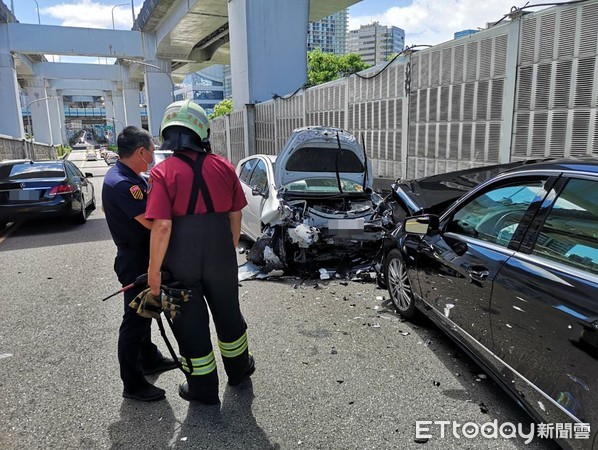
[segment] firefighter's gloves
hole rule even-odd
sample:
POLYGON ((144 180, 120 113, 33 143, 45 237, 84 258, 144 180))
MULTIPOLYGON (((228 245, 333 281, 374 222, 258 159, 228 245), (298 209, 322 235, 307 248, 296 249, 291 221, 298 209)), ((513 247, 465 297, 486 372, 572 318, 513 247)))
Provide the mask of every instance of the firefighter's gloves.
POLYGON ((162 310, 168 318, 174 320, 180 312, 180 304, 188 302, 191 297, 191 291, 187 289, 179 289, 163 286, 159 296, 154 296, 151 292, 150 287, 144 290, 129 304, 141 317, 158 319, 162 310))
POLYGON ((162 296, 162 309, 167 317, 173 320, 176 318, 180 311, 180 305, 189 301, 191 297, 191 291, 187 289, 178 289, 164 286, 161 292, 162 296))
POLYGON ((159 319, 162 308, 161 298, 162 294, 158 296, 154 296, 151 292, 150 288, 147 288, 137 295, 133 301, 128 305, 132 308, 142 317, 159 319))

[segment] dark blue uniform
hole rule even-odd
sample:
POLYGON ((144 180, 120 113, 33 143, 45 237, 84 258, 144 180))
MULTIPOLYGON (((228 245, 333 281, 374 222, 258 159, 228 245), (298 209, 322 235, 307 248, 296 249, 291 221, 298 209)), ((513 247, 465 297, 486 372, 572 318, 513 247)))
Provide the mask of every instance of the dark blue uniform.
MULTIPOLYGON (((102 202, 107 222, 113 239, 117 247, 117 254, 114 265, 114 269, 122 286, 133 283, 136 277, 147 272, 149 261, 149 249, 150 231, 137 221, 135 217, 146 212, 147 183, 128 166, 119 161, 108 172, 103 183, 102 202)), ((147 383, 140 367, 152 367, 161 356, 156 347, 151 341, 151 319, 141 317, 128 305, 143 288, 135 289, 124 292, 124 311, 123 320, 119 331, 118 350, 121 377, 127 391, 147 383)))

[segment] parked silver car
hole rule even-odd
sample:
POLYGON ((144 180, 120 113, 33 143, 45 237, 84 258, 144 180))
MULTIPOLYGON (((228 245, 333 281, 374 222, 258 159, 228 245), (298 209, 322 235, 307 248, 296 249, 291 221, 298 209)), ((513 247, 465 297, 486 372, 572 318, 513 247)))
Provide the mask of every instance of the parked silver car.
POLYGON ((375 212, 383 198, 372 190, 372 169, 365 153, 353 135, 341 129, 322 127, 305 127, 295 130, 277 157, 266 155, 254 155, 240 161, 236 169, 249 204, 243 210, 242 233, 256 242, 248 254, 248 259, 266 270, 281 269, 285 271, 313 271, 323 267, 337 272, 346 272, 360 265, 371 264, 379 249, 385 226, 383 218, 375 212))

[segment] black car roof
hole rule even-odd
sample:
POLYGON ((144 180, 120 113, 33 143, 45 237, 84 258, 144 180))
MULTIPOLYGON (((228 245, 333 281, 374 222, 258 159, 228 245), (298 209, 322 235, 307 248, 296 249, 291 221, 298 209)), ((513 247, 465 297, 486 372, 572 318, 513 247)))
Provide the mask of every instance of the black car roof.
POLYGON ((589 154, 588 157, 555 159, 551 159, 514 168, 508 171, 510 173, 522 171, 533 170, 571 171, 582 171, 594 173, 598 173, 598 155, 593 156, 589 154))

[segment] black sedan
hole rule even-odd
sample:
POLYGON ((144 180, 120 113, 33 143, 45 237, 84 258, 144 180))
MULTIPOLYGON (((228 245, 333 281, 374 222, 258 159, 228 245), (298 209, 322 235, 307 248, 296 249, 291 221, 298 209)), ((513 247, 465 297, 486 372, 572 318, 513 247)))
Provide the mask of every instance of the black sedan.
POLYGON ((478 186, 448 207, 441 215, 426 214, 406 219, 385 243, 385 270, 389 293, 398 313, 410 319, 418 312, 424 313, 486 368, 493 378, 518 400, 536 421, 552 424, 564 424, 569 433, 561 433, 560 445, 591 449, 598 449, 598 251, 598 159, 538 163, 507 171, 478 186))
POLYGON ((93 175, 89 173, 84 174, 71 162, 67 160, 34 161, 28 160, 12 160, 0 162, 0 231, 9 222, 25 219, 61 216, 71 218, 78 223, 85 223, 90 212, 96 208, 94 188, 87 178, 93 175))

